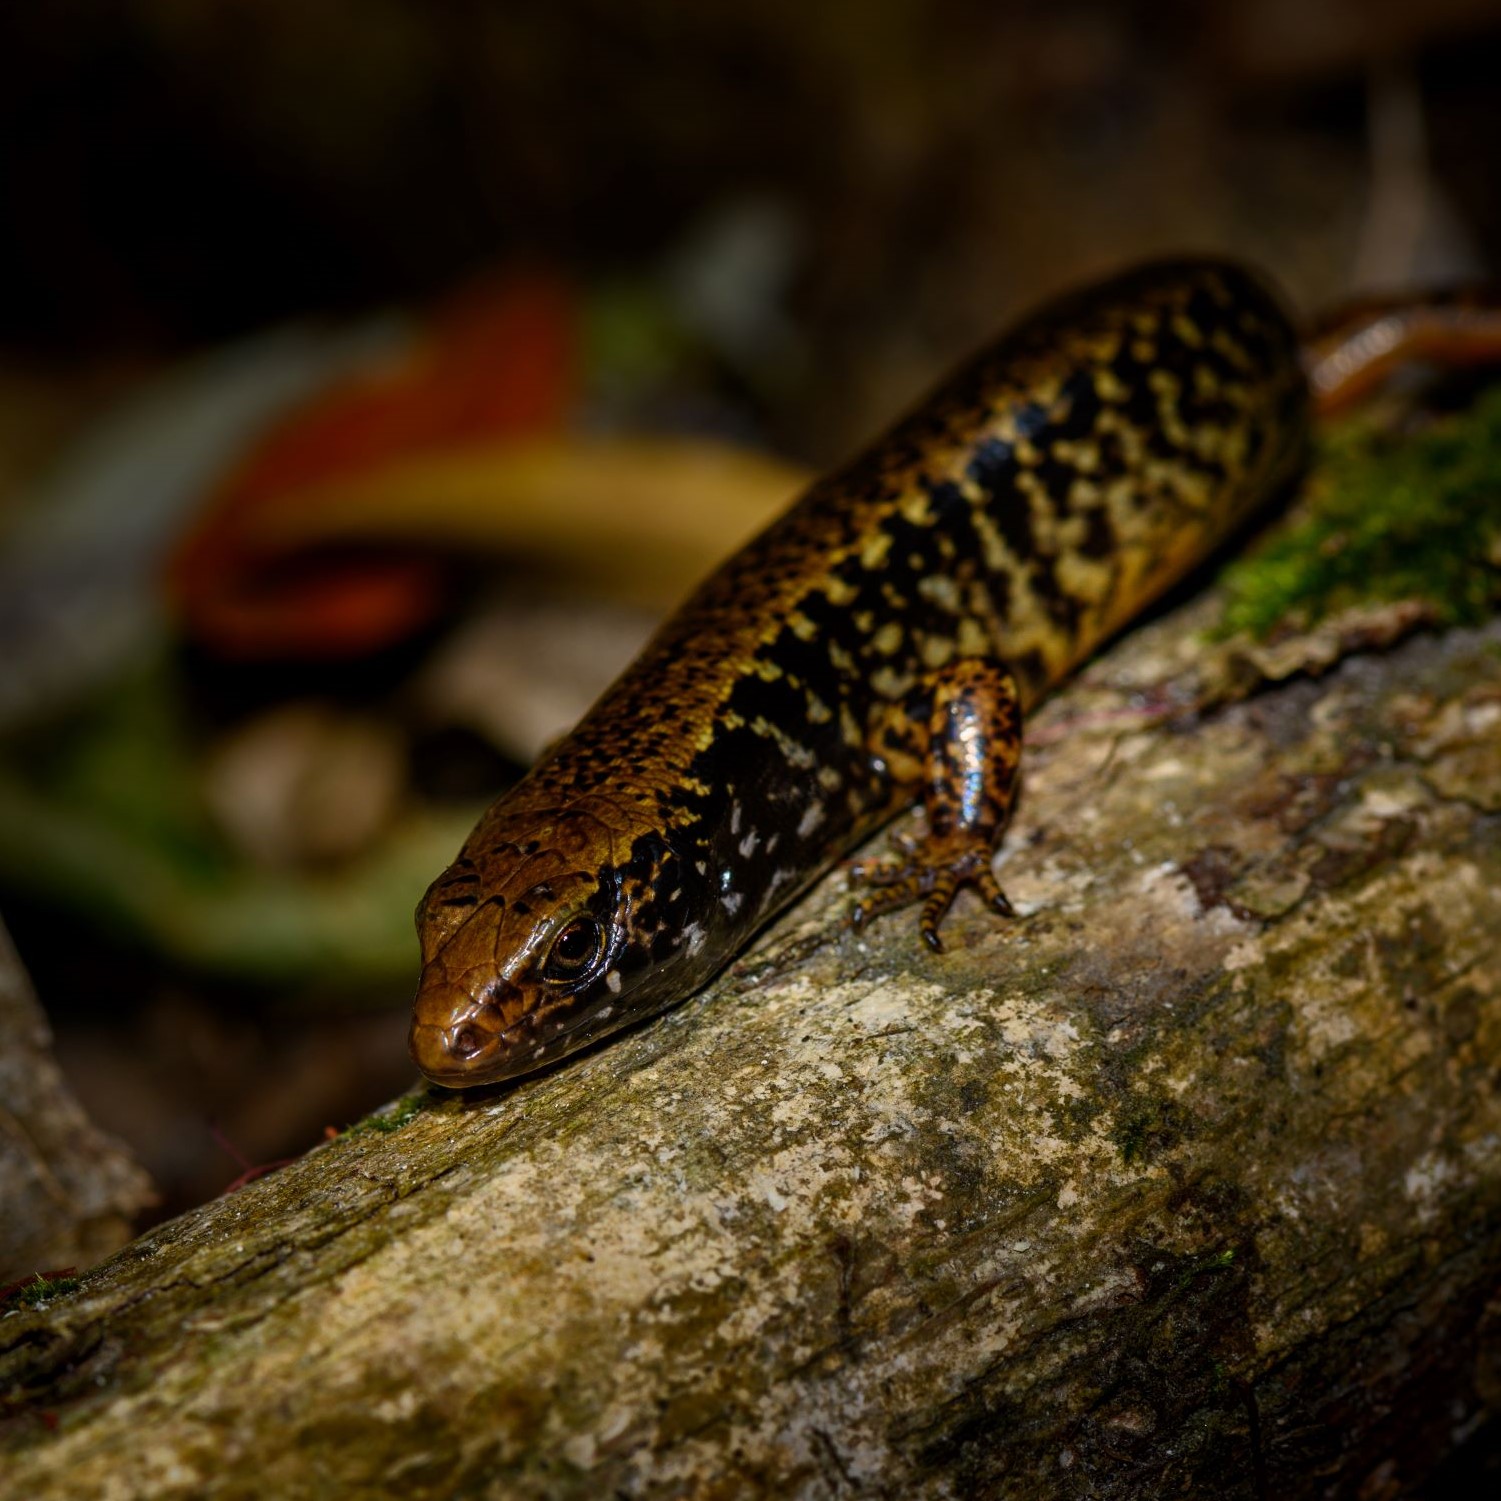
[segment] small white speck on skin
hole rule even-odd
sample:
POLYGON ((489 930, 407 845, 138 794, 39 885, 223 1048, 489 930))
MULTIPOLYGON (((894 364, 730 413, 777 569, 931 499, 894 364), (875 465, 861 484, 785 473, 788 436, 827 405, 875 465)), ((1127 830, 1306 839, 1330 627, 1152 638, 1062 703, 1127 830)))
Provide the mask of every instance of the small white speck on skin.
POLYGON ((703 861, 695 862, 695 868, 699 875, 704 875, 707 871, 707 864, 703 861))
POLYGON ((806 770, 815 764, 816 758, 812 750, 789 737, 783 736, 778 739, 778 744, 789 766, 801 770, 806 770))
POLYGON ((732 835, 738 835, 740 828, 742 809, 740 803, 737 801, 732 804, 730 824, 730 831, 732 835))
POLYGON ((740 855, 745 858, 750 858, 753 854, 760 837, 756 830, 751 830, 741 842, 738 847, 740 855))
POLYGON ((606 974, 606 985, 612 994, 619 994, 621 990, 621 977, 619 971, 612 969, 606 974))
POLYGON ((780 839, 780 830, 771 835, 766 844, 766 852, 771 855, 780 839))
POLYGON ((737 913, 743 902, 743 894, 732 890, 726 890, 721 897, 722 904, 729 915, 733 917, 737 913))
POLYGON ((822 801, 814 801, 805 809, 796 830, 798 837, 805 837, 810 834, 823 822, 825 815, 825 807, 822 801))

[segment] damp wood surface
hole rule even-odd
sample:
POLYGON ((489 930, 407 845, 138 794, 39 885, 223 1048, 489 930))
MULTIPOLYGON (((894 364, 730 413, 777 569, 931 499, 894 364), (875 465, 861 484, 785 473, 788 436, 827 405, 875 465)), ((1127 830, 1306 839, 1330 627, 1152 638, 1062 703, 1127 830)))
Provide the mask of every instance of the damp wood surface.
POLYGON ((934 958, 900 915, 855 934, 836 874, 705 992, 666 1016, 539 1077, 469 1097, 418 1092, 283 1170, 149 1233, 60 1293, 0 1317, 0 1493, 7 1497, 1044 1497, 1413 1495, 1501 1395, 1495 1293, 1501 1265, 1501 623, 1416 635, 1202 713, 1189 712, 1214 674, 1202 601, 1136 631, 1032 719, 1023 798, 998 871, 1021 917, 1001 923, 963 896, 934 958))

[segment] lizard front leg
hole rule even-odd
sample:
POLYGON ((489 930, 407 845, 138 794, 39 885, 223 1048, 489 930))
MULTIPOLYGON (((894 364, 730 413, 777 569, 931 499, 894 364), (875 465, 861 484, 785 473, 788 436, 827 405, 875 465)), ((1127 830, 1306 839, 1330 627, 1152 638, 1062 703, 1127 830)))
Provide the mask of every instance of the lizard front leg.
POLYGON ((929 715, 925 726, 900 723, 896 707, 880 721, 872 738, 873 752, 895 772, 903 770, 921 787, 928 826, 922 836, 903 842, 897 855, 854 864, 851 879, 872 888, 857 904, 851 917, 857 926, 880 914, 923 900, 919 926, 924 939, 935 952, 943 948, 938 928, 961 886, 972 883, 993 911, 1009 916, 1013 912, 991 869, 992 857, 1007 824, 1013 800, 1022 741, 1021 714, 1016 681, 1003 665, 989 658, 966 658, 938 670, 928 680, 929 715))

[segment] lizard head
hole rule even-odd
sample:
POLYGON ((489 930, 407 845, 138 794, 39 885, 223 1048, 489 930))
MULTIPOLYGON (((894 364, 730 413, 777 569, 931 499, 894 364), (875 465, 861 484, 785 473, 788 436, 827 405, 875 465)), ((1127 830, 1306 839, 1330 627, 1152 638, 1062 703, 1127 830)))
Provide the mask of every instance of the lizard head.
POLYGON ((689 921, 697 881, 662 834, 639 824, 641 814, 597 798, 559 808, 536 807, 519 788, 486 815, 455 863, 428 889, 416 913, 424 960, 409 1037, 412 1056, 427 1079, 448 1088, 467 1088, 527 1073, 681 999, 707 976, 699 960, 703 934, 689 921))

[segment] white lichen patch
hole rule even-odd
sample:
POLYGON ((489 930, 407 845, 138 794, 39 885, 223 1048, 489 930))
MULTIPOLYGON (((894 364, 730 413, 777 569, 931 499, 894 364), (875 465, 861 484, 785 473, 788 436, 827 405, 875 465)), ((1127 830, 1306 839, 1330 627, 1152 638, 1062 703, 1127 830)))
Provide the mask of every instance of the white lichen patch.
POLYGON ((1399 776, 1371 781, 1361 788, 1359 806, 1360 817, 1368 824, 1378 824, 1409 814, 1432 802, 1431 796, 1415 774, 1405 772, 1399 776))
POLYGON ((1425 1224, 1431 1222, 1437 1211, 1437 1206, 1444 1192, 1454 1181, 1457 1175, 1456 1165, 1442 1152, 1429 1152, 1407 1169, 1402 1181, 1403 1191, 1414 1206, 1419 1222, 1425 1224))
POLYGON ((1264 946, 1258 938, 1239 940, 1229 948, 1221 962, 1222 969, 1230 975, 1246 970, 1254 970, 1260 967, 1264 961, 1264 946))
POLYGON ((1193 884, 1174 862, 1164 861, 1142 872, 1134 881, 1137 895, 1134 900, 1151 901, 1183 921, 1199 916, 1201 909, 1193 884))

